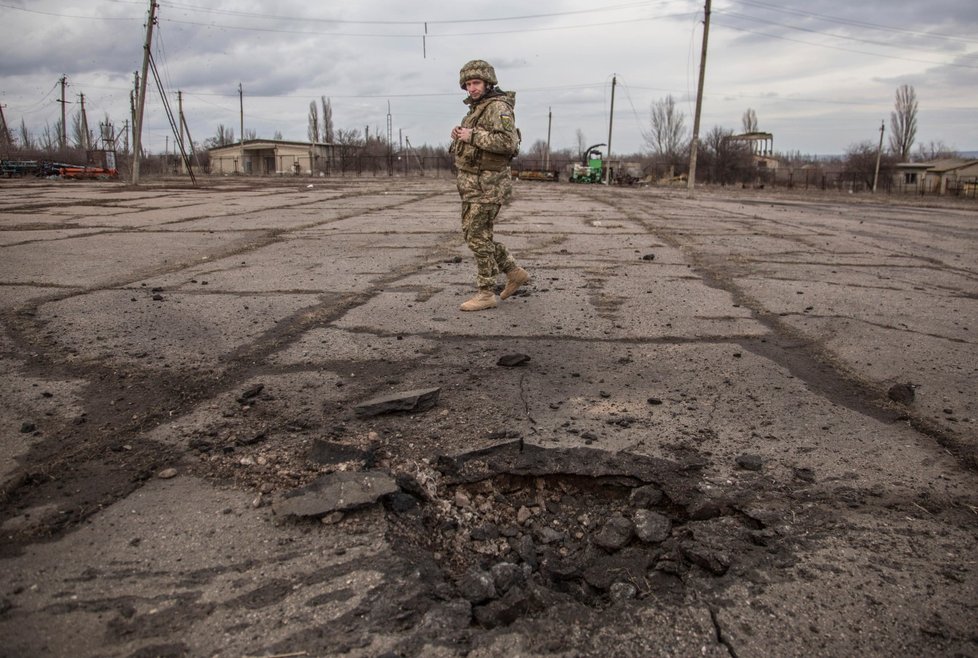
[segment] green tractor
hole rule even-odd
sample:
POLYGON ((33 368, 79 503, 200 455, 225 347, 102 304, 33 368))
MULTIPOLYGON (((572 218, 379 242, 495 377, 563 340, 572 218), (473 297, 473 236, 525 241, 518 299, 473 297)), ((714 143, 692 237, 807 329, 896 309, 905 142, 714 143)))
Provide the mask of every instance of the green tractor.
POLYGON ((590 146, 584 152, 581 163, 575 163, 570 178, 570 182, 585 183, 600 183, 603 179, 603 161, 601 152, 596 149, 606 144, 602 143, 590 146))

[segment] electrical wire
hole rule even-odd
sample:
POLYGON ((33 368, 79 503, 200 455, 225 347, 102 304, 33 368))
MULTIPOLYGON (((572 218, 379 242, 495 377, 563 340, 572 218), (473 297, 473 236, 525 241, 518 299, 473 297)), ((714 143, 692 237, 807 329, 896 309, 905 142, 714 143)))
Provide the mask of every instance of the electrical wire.
POLYGON ((738 0, 740 4, 763 8, 775 11, 811 17, 828 22, 832 22, 852 27, 860 27, 930 38, 938 38, 972 44, 978 43, 973 39, 967 39, 956 36, 929 32, 923 32, 850 19, 843 19, 827 15, 790 8, 754 0, 738 0))
POLYGON ((671 0, 658 0, 653 2, 647 1, 633 2, 624 4, 598 7, 591 9, 507 17, 436 20, 425 20, 421 19, 393 21, 385 20, 351 20, 327 18, 284 16, 255 12, 203 8, 177 2, 161 2, 160 4, 188 11, 232 16, 307 23, 312 22, 320 22, 334 24, 365 25, 395 25, 414 26, 460 24, 513 21, 547 18, 613 11, 638 7, 671 4, 671 0))
POLYGON ((926 64, 933 66, 947 66, 972 69, 978 69, 978 65, 974 65, 954 62, 938 62, 931 60, 924 60, 894 55, 889 55, 864 51, 826 44, 822 44, 761 32, 723 23, 722 20, 719 24, 727 29, 758 35, 768 38, 782 40, 806 45, 816 47, 825 48, 882 58, 926 64))

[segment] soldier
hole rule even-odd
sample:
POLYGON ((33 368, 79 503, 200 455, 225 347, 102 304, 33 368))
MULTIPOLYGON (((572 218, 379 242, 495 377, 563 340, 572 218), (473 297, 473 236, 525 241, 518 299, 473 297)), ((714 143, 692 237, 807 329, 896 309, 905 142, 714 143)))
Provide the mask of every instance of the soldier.
POLYGON ((453 152, 457 171, 457 186, 462 202, 462 224, 464 239, 476 258, 478 293, 459 307, 463 311, 477 311, 497 307, 495 289, 497 276, 501 272, 506 274, 507 282, 499 297, 506 300, 530 279, 529 274, 519 266, 504 245, 493 239, 493 224, 502 204, 508 201, 512 193, 510 161, 518 153, 520 139, 514 118, 515 93, 496 89, 497 80, 493 66, 482 60, 473 60, 464 65, 460 72, 460 86, 468 95, 464 101, 470 108, 460 125, 451 130, 453 152))

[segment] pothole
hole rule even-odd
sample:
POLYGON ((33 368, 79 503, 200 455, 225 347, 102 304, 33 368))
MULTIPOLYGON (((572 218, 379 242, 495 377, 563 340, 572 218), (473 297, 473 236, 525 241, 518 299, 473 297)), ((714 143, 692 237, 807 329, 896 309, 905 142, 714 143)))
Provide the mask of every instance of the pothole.
POLYGON ((470 603, 473 622, 485 627, 503 626, 564 599, 600 609, 619 601, 682 596, 690 579, 729 579, 734 566, 754 561, 752 553, 766 551, 779 542, 776 533, 733 501, 713 499, 698 492, 700 463, 681 463, 628 453, 612 453, 586 448, 560 450, 541 448, 516 441, 460 456, 436 458, 430 471, 400 478, 401 491, 387 499, 391 542, 406 554, 425 554, 438 565, 454 592, 445 596, 470 603))

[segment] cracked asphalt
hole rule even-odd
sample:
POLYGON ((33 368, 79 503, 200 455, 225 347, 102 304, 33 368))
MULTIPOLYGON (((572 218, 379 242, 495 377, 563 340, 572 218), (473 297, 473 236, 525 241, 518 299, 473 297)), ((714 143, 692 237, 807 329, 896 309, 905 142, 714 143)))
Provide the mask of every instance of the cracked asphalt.
POLYGON ((460 313, 457 306, 472 294, 475 267, 460 236, 457 194, 451 179, 319 179, 207 180, 200 188, 160 183, 136 188, 107 183, 1 180, 0 190, 0 656, 535 656, 978 656, 978 384, 978 207, 971 201, 735 189, 697 191, 517 182, 514 202, 502 212, 496 233, 533 277, 525 289, 490 312, 460 313), (280 518, 272 502, 326 473, 372 468, 398 476, 405 495, 321 519, 280 518), (672 534, 666 541, 594 548, 605 515, 629 514, 627 490, 651 482, 663 491, 672 534), (529 575, 518 606, 467 596, 464 569, 500 560, 516 562, 529 575), (463 482, 443 466, 515 439, 542 461, 531 472, 516 464, 463 482), (435 387, 441 394, 432 410, 360 418, 355 405, 377 396, 435 387), (662 464, 652 476, 588 470, 615 461, 662 464), (324 441, 370 457, 339 464, 317 459, 324 441), (913 393, 909 403, 892 400, 891 387, 903 384, 913 393), (517 368, 496 365, 511 353, 531 357, 517 368))

